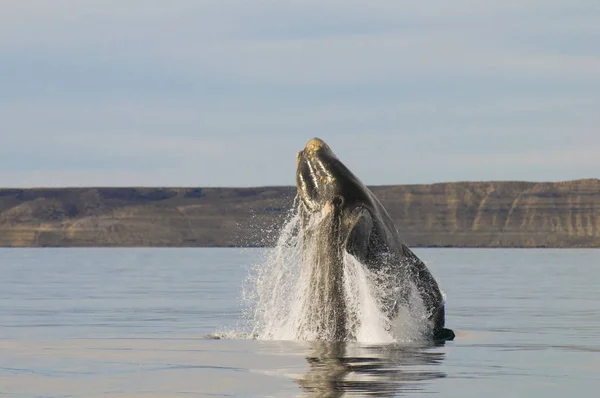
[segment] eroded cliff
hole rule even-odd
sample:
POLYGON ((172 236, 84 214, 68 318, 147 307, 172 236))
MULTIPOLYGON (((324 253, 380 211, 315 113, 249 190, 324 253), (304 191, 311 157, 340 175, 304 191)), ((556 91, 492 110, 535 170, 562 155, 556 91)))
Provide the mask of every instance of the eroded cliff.
MULTIPOLYGON (((258 188, 71 188, 49 189, 0 189, 0 246, 259 246, 272 244, 293 202, 295 189, 291 187, 262 187, 258 188)), ((589 179, 552 183, 508 182, 469 182, 420 185, 378 186, 371 188, 387 209, 404 239, 411 246, 508 247, 600 247, 600 180, 589 179)))

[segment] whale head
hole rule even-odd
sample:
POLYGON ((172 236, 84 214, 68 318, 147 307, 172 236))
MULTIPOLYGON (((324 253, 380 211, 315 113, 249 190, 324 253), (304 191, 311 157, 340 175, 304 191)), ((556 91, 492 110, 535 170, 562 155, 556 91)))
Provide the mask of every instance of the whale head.
POLYGON ((297 153, 296 161, 297 165, 296 184, 299 197, 308 211, 315 212, 322 210, 325 206, 332 206, 339 210, 353 210, 356 204, 365 200, 364 194, 365 188, 361 181, 344 165, 325 142, 318 138, 313 138, 306 145, 304 149, 297 153))
POLYGON ((319 238, 326 242, 334 240, 339 243, 334 246, 362 258, 366 251, 366 247, 369 242, 374 221, 373 214, 377 212, 374 198, 366 186, 345 166, 324 141, 318 138, 313 138, 306 145, 304 149, 297 153, 296 161, 297 165, 296 178, 297 192, 300 199, 300 212, 304 219, 308 219, 317 214, 331 221, 335 227, 319 238))

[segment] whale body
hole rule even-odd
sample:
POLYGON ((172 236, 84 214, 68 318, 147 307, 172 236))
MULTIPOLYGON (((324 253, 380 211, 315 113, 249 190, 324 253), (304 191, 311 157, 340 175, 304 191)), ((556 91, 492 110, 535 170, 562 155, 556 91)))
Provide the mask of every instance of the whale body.
POLYGON ((356 329, 346 307, 343 265, 345 256, 350 255, 354 257, 375 275, 378 275, 384 294, 381 301, 381 309, 390 320, 396 317, 402 308, 411 307, 412 301, 419 300, 426 316, 426 337, 435 340, 450 340, 454 338, 453 330, 445 328, 445 304, 443 295, 435 279, 422 261, 404 244, 387 212, 376 197, 338 158, 327 144, 318 138, 312 138, 297 155, 296 187, 299 199, 298 210, 301 221, 300 230, 304 244, 303 263, 310 263, 310 293, 313 297, 314 308, 307 309, 306 313, 315 319, 307 323, 314 326, 314 334, 318 340, 342 341, 353 339, 356 329))

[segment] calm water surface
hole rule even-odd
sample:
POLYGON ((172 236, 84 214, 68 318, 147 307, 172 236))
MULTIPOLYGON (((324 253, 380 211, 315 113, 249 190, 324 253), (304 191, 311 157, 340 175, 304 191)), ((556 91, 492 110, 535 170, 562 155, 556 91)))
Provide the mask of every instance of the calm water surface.
POLYGON ((19 397, 160 397, 365 396, 419 396, 433 392, 445 397, 593 397, 600 388, 600 250, 416 249, 416 253, 426 262, 447 295, 447 325, 455 330, 457 339, 444 345, 401 344, 395 345, 334 344, 236 339, 210 339, 210 335, 235 331, 241 315, 241 286, 251 264, 260 262, 265 250, 253 249, 0 249, 0 395, 19 397))

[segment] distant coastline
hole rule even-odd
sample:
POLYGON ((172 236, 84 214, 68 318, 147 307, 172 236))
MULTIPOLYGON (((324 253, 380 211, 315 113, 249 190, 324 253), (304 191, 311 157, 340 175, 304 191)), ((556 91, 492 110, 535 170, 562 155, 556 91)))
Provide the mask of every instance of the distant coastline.
MULTIPOLYGON (((272 245, 292 206, 295 193, 295 187, 218 188, 133 188, 34 188, 28 189, 8 188, 0 189, 0 247, 263 247, 272 245)), ((585 179, 559 182, 463 182, 420 185, 395 185, 370 187, 386 208, 404 240, 412 247, 540 247, 557 248, 580 247, 600 247, 600 179, 585 179)))

